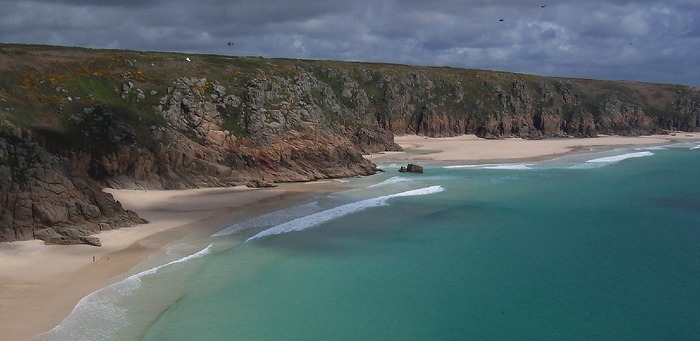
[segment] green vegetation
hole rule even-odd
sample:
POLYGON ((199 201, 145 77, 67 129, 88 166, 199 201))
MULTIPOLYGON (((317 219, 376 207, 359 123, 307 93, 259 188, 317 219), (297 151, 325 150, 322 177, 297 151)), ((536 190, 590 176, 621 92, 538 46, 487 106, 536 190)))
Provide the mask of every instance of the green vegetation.
POLYGON ((241 112, 230 109, 225 109, 227 110, 223 113, 223 123, 221 128, 228 131, 232 134, 237 137, 246 137, 248 134, 244 124, 242 122, 243 118, 241 117, 243 116, 241 112))
POLYGON ((124 101, 117 92, 116 83, 103 77, 92 77, 79 75, 72 78, 68 78, 61 82, 62 87, 66 89, 69 93, 78 94, 83 94, 88 97, 88 102, 105 104, 111 106, 121 105, 124 101))
MULTIPOLYGON (((502 119, 520 110, 542 123, 542 116, 555 111, 567 119, 582 109, 595 116, 601 114, 601 103, 612 96, 623 102, 640 108, 660 126, 694 128, 692 124, 700 98, 698 88, 677 85, 553 78, 513 73, 443 67, 425 67, 390 64, 282 59, 218 55, 104 50, 48 46, 0 44, 0 120, 38 132, 48 140, 71 149, 88 150, 95 153, 108 147, 79 134, 100 132, 117 136, 118 145, 127 143, 150 144, 152 126, 159 127, 168 124, 156 108, 178 79, 206 79, 206 84, 196 87, 205 101, 213 102, 214 84, 224 85, 227 95, 234 95, 241 101, 240 105, 217 105, 221 128, 239 137, 251 137, 248 128, 251 101, 255 100, 260 109, 281 111, 298 110, 301 102, 317 104, 328 127, 375 128, 397 119, 409 121, 434 113, 448 115, 452 119, 466 121, 474 128, 492 119, 502 119), (109 116, 100 121, 96 115, 109 116), (564 101, 561 96, 572 96, 564 101)), ((181 128, 183 134, 194 139, 198 134, 181 128)))

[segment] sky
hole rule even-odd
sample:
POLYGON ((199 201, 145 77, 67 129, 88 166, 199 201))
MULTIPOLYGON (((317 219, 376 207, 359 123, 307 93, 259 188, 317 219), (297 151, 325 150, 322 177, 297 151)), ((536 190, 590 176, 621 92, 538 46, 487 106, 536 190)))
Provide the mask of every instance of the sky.
POLYGON ((419 0, 306 0, 296 1, 274 0, 50 0, 16 1, 0 0, 0 42, 62 45, 83 47, 232 55, 397 63, 414 65, 459 67, 506 71, 551 76, 672 83, 700 86, 700 0, 644 0, 634 1, 612 0, 573 0, 551 1, 511 0, 453 0, 441 1, 419 0))

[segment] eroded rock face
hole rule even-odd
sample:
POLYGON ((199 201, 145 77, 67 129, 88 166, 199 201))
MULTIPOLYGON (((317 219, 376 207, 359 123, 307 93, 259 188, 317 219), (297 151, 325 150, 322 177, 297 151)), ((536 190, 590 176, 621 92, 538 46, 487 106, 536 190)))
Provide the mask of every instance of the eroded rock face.
POLYGON ((88 178, 86 174, 72 169, 67 159, 49 153, 32 139, 31 133, 6 125, 0 125, 0 241, 26 240, 36 238, 50 243, 67 244, 85 243, 99 246, 99 240, 88 236, 97 231, 133 225, 146 222, 133 212, 125 210, 111 195, 102 191, 98 183, 88 178))
POLYGON ((38 238, 57 243, 69 241, 94 244, 88 233, 141 221, 98 187, 170 189, 240 185, 267 186, 277 182, 302 181, 373 174, 377 168, 361 154, 401 149, 393 140, 394 135, 410 134, 443 137, 471 134, 494 139, 514 136, 531 139, 564 136, 592 137, 601 134, 639 135, 666 130, 700 130, 700 89, 681 86, 551 78, 478 70, 414 67, 381 64, 301 61, 207 56, 207 60, 176 64, 170 55, 121 52, 73 50, 58 47, 50 55, 19 47, 0 47, 1 71, 10 77, 0 77, 0 122, 4 122, 0 138, 0 241, 38 238), (25 129, 5 123, 17 119, 25 129))
MULTIPOLYGON (((164 125, 150 127, 150 146, 122 144, 118 151, 97 158, 90 155, 73 155, 71 161, 75 168, 88 169, 92 177, 111 187, 165 189, 225 186, 261 181, 271 182, 307 181, 321 179, 373 174, 377 170, 373 164, 362 157, 363 153, 399 149, 389 131, 378 129, 352 129, 344 126, 332 127, 312 98, 293 105, 285 101, 292 97, 304 97, 309 89, 328 87, 302 72, 295 80, 256 78, 248 81, 240 96, 233 94, 222 84, 202 78, 178 78, 160 100, 156 112, 166 120, 164 125), (236 137, 231 130, 245 130, 246 138, 236 137), (272 107, 269 102, 277 103, 272 107)), ((119 122, 112 125, 119 126, 125 123, 119 122)))

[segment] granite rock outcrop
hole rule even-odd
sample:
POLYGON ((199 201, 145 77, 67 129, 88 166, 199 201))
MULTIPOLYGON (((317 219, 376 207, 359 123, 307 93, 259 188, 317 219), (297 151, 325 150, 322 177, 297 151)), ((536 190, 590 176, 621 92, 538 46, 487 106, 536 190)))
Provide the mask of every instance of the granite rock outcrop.
POLYGON ((90 237, 91 232, 142 222, 134 213, 126 210, 100 187, 166 189, 243 185, 266 187, 276 183, 368 175, 378 171, 362 154, 401 149, 393 140, 394 135, 411 134, 442 137, 471 134, 494 139, 514 136, 531 139, 565 136, 594 137, 600 134, 634 135, 700 130, 700 90, 690 86, 545 77, 479 70, 379 64, 103 50, 0 44, 0 199, 0 241, 40 238, 55 243, 99 243, 90 237))
POLYGON ((126 210, 109 194, 102 191, 100 184, 89 178, 85 173, 73 170, 67 159, 50 153, 38 143, 34 141, 30 132, 0 123, 0 241, 8 241, 32 239, 40 239, 52 244, 81 244, 100 245, 99 240, 89 235, 95 232, 144 223, 134 212, 126 210))

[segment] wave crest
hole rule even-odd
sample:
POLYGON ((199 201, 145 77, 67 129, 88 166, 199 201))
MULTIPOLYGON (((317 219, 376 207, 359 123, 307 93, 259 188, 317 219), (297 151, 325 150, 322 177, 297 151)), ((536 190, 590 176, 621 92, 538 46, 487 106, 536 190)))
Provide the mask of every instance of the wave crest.
POLYGON ((127 327, 129 323, 126 318, 127 310, 117 305, 119 299, 128 295, 141 286, 141 279, 171 265, 202 257, 211 253, 212 243, 204 249, 190 255, 130 276, 123 280, 98 290, 82 298, 73 310, 59 325, 44 333, 31 338, 32 341, 47 340, 112 340, 117 339, 118 332, 123 328, 127 327))
POLYGON ((246 242, 259 238, 295 231, 301 231, 341 217, 350 214, 355 213, 373 207, 377 207, 385 205, 387 200, 392 198, 401 197, 425 195, 441 192, 445 189, 441 185, 432 186, 374 198, 362 200, 339 206, 319 212, 294 219, 265 230, 247 239, 246 242))
POLYGON ((251 228, 271 227, 288 221, 290 216, 293 217, 302 217, 317 212, 321 209, 318 201, 295 206, 285 209, 272 212, 231 225, 212 235, 212 237, 221 237, 226 236, 251 228))
POLYGON ((531 169, 532 164, 478 164, 474 165, 460 165, 446 166, 442 168, 449 169, 477 169, 500 170, 527 170, 531 169))
POLYGON ((637 158, 651 156, 655 154, 646 150, 641 152, 636 152, 619 155, 604 157, 594 159, 586 161, 586 163, 613 163, 621 161, 632 158, 637 158))

